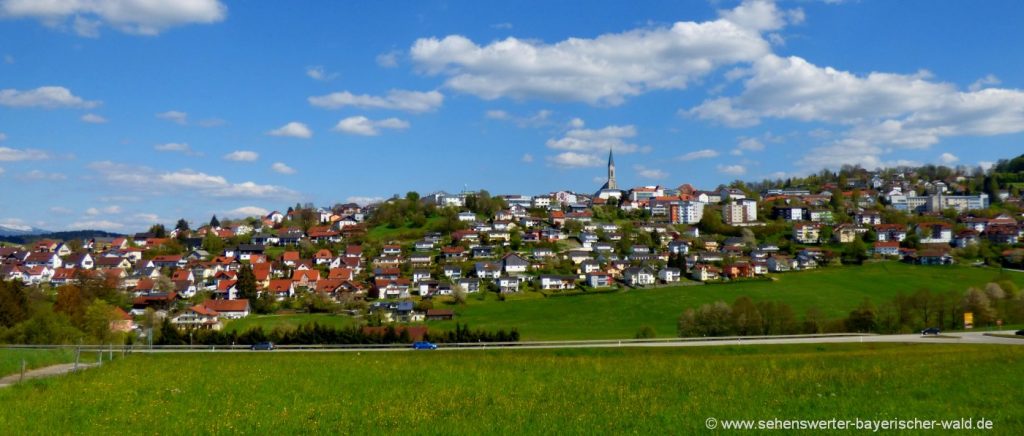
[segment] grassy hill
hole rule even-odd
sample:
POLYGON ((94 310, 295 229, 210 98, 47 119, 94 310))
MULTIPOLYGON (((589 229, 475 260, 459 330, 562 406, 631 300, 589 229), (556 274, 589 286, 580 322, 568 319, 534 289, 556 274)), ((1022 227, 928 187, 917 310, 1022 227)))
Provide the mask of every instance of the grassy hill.
POLYGON ((303 324, 312 323, 317 323, 321 325, 337 328, 342 328, 347 327, 356 323, 355 319, 349 316, 343 315, 321 314, 287 314, 285 315, 252 315, 248 317, 236 320, 229 321, 225 327, 226 331, 235 331, 240 333, 255 327, 262 327, 265 332, 269 332, 276 328, 293 329, 303 324))
POLYGON ((34 381, 0 391, 0 422, 6 434, 62 434, 161 433, 357 433, 551 434, 613 433, 654 434, 670 429, 674 434, 704 433, 706 419, 933 419, 986 418, 993 421, 993 434, 1024 434, 1024 404, 1013 400, 1019 392, 1019 370, 1024 364, 1024 346, 835 344, 773 346, 725 346, 704 348, 394 352, 372 353, 253 353, 134 355, 77 375, 34 381))
MULTIPOLYGON (((675 336, 677 318, 685 309, 720 300, 730 303, 740 296, 748 296, 757 301, 767 300, 782 301, 793 307, 800 318, 809 307, 818 307, 827 317, 844 317, 866 297, 879 304, 901 293, 911 293, 923 287, 933 291, 964 290, 971 286, 982 286, 1000 274, 998 269, 957 266, 916 266, 893 262, 885 262, 853 267, 840 267, 775 275, 776 281, 739 282, 732 284, 672 287, 644 290, 630 290, 616 293, 546 298, 537 293, 530 293, 501 302, 493 298, 480 301, 471 296, 466 306, 454 307, 457 321, 488 330, 518 328, 524 340, 631 338, 643 325, 652 325, 660 336, 675 336)), ((445 329, 454 327, 454 321, 429 322, 432 327, 445 329)), ((1024 287, 1024 273, 1009 273, 1018 285, 1024 287)))

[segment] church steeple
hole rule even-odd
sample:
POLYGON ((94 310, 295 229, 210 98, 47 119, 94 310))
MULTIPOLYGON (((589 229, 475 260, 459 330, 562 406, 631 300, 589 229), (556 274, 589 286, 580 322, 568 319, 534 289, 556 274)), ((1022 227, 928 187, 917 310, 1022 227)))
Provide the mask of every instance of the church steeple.
POLYGON ((615 178, 615 167, 612 149, 609 147, 608 168, 608 180, 606 184, 608 189, 617 189, 617 186, 615 178))

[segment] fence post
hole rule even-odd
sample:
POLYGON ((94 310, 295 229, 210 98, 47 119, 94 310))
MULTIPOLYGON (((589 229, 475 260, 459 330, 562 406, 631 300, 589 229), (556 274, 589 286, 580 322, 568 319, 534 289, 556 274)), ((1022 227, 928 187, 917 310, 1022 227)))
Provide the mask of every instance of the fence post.
POLYGON ((26 360, 23 358, 21 363, 21 374, 19 379, 19 383, 20 382, 24 380, 27 364, 26 360))
POLYGON ((108 343, 108 361, 112 361, 113 359, 113 354, 112 343, 108 343))
POLYGON ((80 346, 76 347, 75 356, 75 360, 73 368, 73 372, 77 372, 78 370, 79 361, 80 357, 81 350, 80 346))

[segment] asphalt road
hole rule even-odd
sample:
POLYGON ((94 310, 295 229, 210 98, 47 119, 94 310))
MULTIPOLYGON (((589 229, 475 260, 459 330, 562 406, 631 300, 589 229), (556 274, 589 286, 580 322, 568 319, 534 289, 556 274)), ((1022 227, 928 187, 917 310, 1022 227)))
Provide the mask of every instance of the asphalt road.
MULTIPOLYGON (((924 343, 1013 345, 1024 346, 1024 337, 1016 338, 1005 338, 985 335, 984 333, 992 333, 1013 335, 1014 331, 996 331, 992 332, 979 332, 949 333, 937 336, 923 336, 919 334, 887 335, 835 335, 752 337, 702 338, 681 338, 677 340, 637 341, 630 340, 542 342, 530 342, 506 344, 465 344, 453 345, 439 344, 438 351, 513 349, 552 349, 585 348, 652 347, 690 347, 736 345, 824 344, 829 343, 924 343)), ((277 348, 274 352, 388 352, 413 351, 411 347, 378 347, 310 348, 295 347, 277 348)), ((133 352, 152 353, 173 353, 252 352, 244 348, 165 349, 137 349, 133 352)))

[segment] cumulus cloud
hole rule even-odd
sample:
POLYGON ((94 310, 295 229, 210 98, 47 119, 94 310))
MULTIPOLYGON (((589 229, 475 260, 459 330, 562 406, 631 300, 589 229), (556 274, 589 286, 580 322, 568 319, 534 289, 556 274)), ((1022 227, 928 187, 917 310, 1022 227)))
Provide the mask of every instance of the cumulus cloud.
POLYGON ((306 75, 311 78, 315 80, 322 81, 329 81, 337 78, 339 74, 337 73, 328 72, 323 66, 310 66, 306 68, 306 75))
POLYGON ((543 109, 531 114, 520 116, 515 115, 503 110, 489 110, 485 112, 485 117, 489 119, 501 121, 506 121, 514 123, 521 128, 531 128, 552 125, 551 115, 554 113, 551 110, 543 109))
POLYGON ((634 169, 640 177, 648 179, 663 179, 668 177, 668 173, 660 169, 649 168, 645 166, 641 165, 634 165, 634 169))
POLYGON ((978 91, 988 86, 997 85, 1001 84, 1001 80, 993 74, 989 74, 984 77, 979 79, 968 86, 968 90, 973 92, 978 91))
POLYGON ((741 165, 718 165, 716 168, 720 173, 730 175, 734 175, 738 176, 746 173, 746 168, 741 165))
POLYGON ((831 142, 812 149, 798 164, 808 169, 826 165, 860 164, 870 168, 898 163, 885 161, 881 155, 895 149, 925 149, 949 136, 986 136, 1024 132, 1024 90, 987 88, 964 92, 949 83, 935 82, 928 71, 909 74, 874 72, 863 75, 815 65, 797 56, 784 57, 766 55, 754 63, 739 95, 711 99, 683 113, 689 116, 716 121, 734 127, 753 126, 766 118, 838 124, 848 129, 831 142))
POLYGON ((34 149, 18 149, 6 147, 0 147, 0 162, 7 162, 31 160, 44 160, 50 158, 49 154, 43 151, 34 149))
POLYGON ((683 155, 677 157, 677 160, 684 161, 690 161, 700 159, 711 158, 716 157, 720 154, 716 151, 711 149, 703 149, 697 151, 689 152, 683 155))
POLYGON ((350 196, 345 199, 346 203, 354 203, 359 205, 364 206, 371 204, 379 203, 385 200, 383 197, 361 196, 350 196))
POLYGON ((97 124, 101 124, 109 122, 107 119, 99 115, 92 113, 83 114, 80 119, 84 122, 88 123, 97 124))
POLYGON ((328 109, 336 109, 349 106, 365 109, 381 109, 396 110, 414 113, 430 112, 435 110, 443 104, 444 97, 442 93, 436 90, 426 92, 392 89, 384 96, 376 96, 365 94, 357 95, 347 91, 338 92, 320 96, 309 97, 308 101, 311 105, 328 109))
POLYGON ((11 107, 30 107, 50 109, 63 108, 72 108, 87 109, 96 107, 100 105, 100 101, 89 101, 73 94, 69 89, 59 86, 43 86, 30 90, 4 89, 0 90, 0 105, 11 107))
POLYGON ((272 164, 271 169, 275 172, 282 174, 290 175, 295 173, 296 171, 295 169, 281 162, 276 162, 272 164))
POLYGON ((303 123, 299 122, 290 122, 285 125, 277 129, 267 132, 268 135, 275 136, 290 137, 307 139, 312 137, 313 133, 309 127, 303 123))
POLYGON ((199 195, 217 198, 261 198, 291 200, 298 199, 299 193, 281 186, 259 184, 249 181, 237 183, 229 181, 224 177, 186 169, 175 171, 161 171, 141 166, 122 164, 109 161, 92 162, 88 167, 99 175, 102 180, 118 186, 150 192, 163 193, 179 193, 186 192, 190 195, 199 195))
POLYGON ((627 143, 626 139, 636 136, 637 132, 634 125, 611 125, 600 129, 571 129, 560 139, 551 138, 545 143, 549 148, 563 150, 592 152, 613 150, 620 153, 632 153, 638 151, 639 147, 635 144, 627 143))
POLYGON ((762 37, 761 32, 780 29, 786 22, 786 14, 769 1, 750 0, 731 10, 721 11, 718 19, 702 22, 678 22, 669 27, 645 28, 587 38, 571 38, 551 44, 511 37, 482 46, 461 35, 417 39, 409 50, 410 57, 424 74, 447 76, 445 84, 448 88, 490 100, 501 98, 527 99, 536 98, 559 101, 580 101, 596 105, 618 105, 628 97, 655 90, 684 88, 722 66, 753 61, 770 52, 770 44, 762 37))
POLYGON ((255 206, 245 206, 222 212, 221 215, 230 218, 262 217, 270 213, 270 210, 255 206))
POLYGON ((949 165, 953 164, 959 161, 959 157, 947 152, 944 152, 939 157, 939 161, 944 164, 949 165))
POLYGON ((379 135, 381 129, 403 130, 408 128, 411 125, 406 121, 395 118, 389 118, 381 120, 372 120, 364 116, 354 116, 343 119, 337 123, 333 130, 343 133, 366 136, 374 136, 379 135))
POLYGON ((398 61, 401 51, 393 50, 388 52, 380 54, 376 56, 375 60, 378 66, 385 68, 394 68, 398 66, 398 61))
POLYGON ((581 167, 596 167, 604 165, 605 163, 602 159, 594 155, 574 152, 564 152, 553 156, 549 156, 547 159, 549 163, 556 166, 568 168, 581 167))
POLYGON ((39 170, 32 170, 17 177, 23 180, 34 181, 59 181, 66 180, 67 178, 66 174, 53 172, 53 173, 46 172, 39 170))
POLYGON ((534 161, 534 157, 531 154, 527 153, 522 156, 521 161, 525 163, 531 163, 534 161))
POLYGON ((183 125, 187 124, 188 117, 187 113, 175 110, 168 111, 156 114, 156 117, 162 119, 167 120, 183 125))
POLYGON ((200 154, 192 150, 190 146, 186 143, 166 143, 154 145, 154 150, 162 152, 175 152, 182 153, 189 156, 195 156, 200 154))
POLYGON ((36 19, 50 27, 62 28, 69 25, 79 35, 91 37, 98 36, 98 30, 101 25, 107 25, 126 33, 144 35, 156 35, 169 28, 193 23, 208 24, 221 21, 227 16, 227 7, 218 0, 186 0, 164 1, 142 0, 64 0, 50 1, 28 0, 0 0, 0 16, 16 18, 29 18, 36 19))
POLYGON ((243 150, 239 150, 226 154, 223 159, 234 161, 246 162, 250 162, 258 160, 259 156, 258 152, 243 150))
POLYGON ((85 210, 86 215, 94 216, 102 214, 118 214, 123 212, 121 207, 117 205, 113 205, 102 208, 91 207, 85 210))

